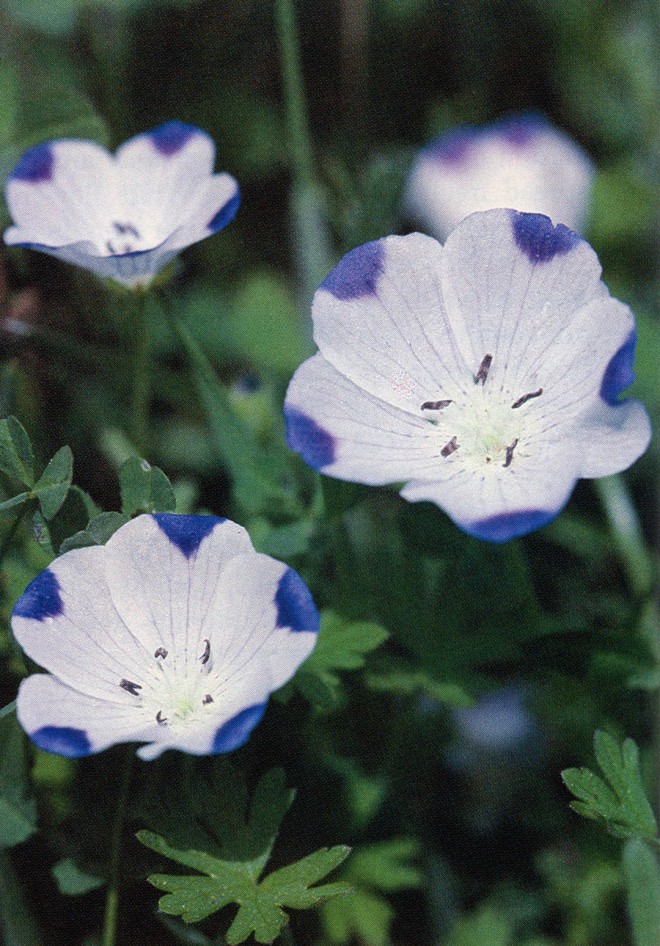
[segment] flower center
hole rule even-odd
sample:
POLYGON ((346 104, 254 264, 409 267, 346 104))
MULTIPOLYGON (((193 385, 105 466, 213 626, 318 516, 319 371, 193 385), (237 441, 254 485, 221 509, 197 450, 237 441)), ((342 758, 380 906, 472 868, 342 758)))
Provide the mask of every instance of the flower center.
POLYGON ((146 242, 140 232, 135 225, 130 222, 112 221, 110 228, 110 235, 104 242, 105 249, 109 255, 120 255, 138 251, 146 248, 146 242))

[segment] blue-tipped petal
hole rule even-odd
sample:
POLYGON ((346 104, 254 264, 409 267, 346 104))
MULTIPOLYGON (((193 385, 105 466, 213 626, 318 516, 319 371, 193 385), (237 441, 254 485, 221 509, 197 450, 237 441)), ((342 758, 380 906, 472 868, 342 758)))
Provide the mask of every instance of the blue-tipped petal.
POLYGON ((237 191, 216 213, 209 222, 207 226, 211 233, 216 233, 230 223, 235 217, 240 205, 240 193, 237 191))
POLYGON ((581 238, 573 231, 561 223, 553 226, 551 219, 543 214, 525 213, 512 210, 512 222, 515 241, 517 246, 528 258, 533 263, 545 263, 551 261, 555 256, 567 254, 581 242, 581 238))
POLYGON ((173 120, 162 124, 148 133, 156 150, 165 157, 170 157, 178 153, 196 134, 206 134, 195 126, 177 120, 173 120))
POLYGON ((243 745, 249 737, 252 731, 262 719, 268 703, 264 703, 246 708, 224 724, 217 731, 211 749, 211 753, 221 753, 233 751, 243 745))
POLYGON ((616 405, 622 392, 632 384, 635 378, 633 367, 637 337, 634 328, 628 336, 626 340, 609 362, 603 376, 600 391, 601 398, 610 405, 616 405))
POLYGON ((10 179, 36 184, 52 180, 54 167, 54 157, 52 148, 49 142, 38 145, 26 151, 19 160, 10 175, 10 179))
POLYGON ((13 616, 40 621, 50 618, 60 616, 63 612, 63 604, 60 594, 60 586, 56 577, 49 569, 44 569, 29 585, 14 607, 13 616))
POLYGON ((496 543, 503 543, 524 535, 545 525, 556 517, 560 510, 531 509, 497 515, 468 524, 464 523, 458 523, 464 531, 476 538, 496 543))
POLYGON ((479 136, 479 132, 475 127, 467 125, 449 131, 441 135, 425 148, 423 153, 429 157, 450 164, 460 164, 468 155, 475 141, 479 136))
POLYGON ((172 543, 183 553, 186 558, 190 558, 198 549, 202 541, 211 533, 215 526, 226 521, 224 518, 211 516, 184 515, 164 513, 156 513, 153 517, 161 529, 172 543))
POLYGON ((275 602, 277 609, 277 619, 276 626, 280 628, 287 628, 297 632, 309 632, 318 633, 320 622, 319 615, 308 587, 295 570, 289 568, 280 579, 275 597, 275 602))
POLYGON ((537 112, 525 112, 506 116, 493 123, 490 127, 486 126, 483 130, 484 136, 494 133, 498 134, 510 144, 516 147, 525 147, 536 139, 542 133, 551 129, 550 124, 544 116, 537 112))
POLYGON ((334 462, 336 443, 334 437, 316 423, 313 419, 297 409, 285 404, 284 413, 286 424, 286 441, 289 448, 293 451, 300 453, 305 462, 315 469, 320 470, 334 462))
POLYGON ((372 241, 357 247, 345 255, 339 263, 328 275, 319 287, 342 301, 347 301, 357 299, 367 295, 376 295, 378 280, 383 271, 384 253, 382 241, 372 241))
POLYGON ((93 751, 92 747, 86 732, 81 729, 70 727, 44 726, 29 734, 31 741, 41 749, 47 752, 72 758, 78 758, 90 755, 93 751))

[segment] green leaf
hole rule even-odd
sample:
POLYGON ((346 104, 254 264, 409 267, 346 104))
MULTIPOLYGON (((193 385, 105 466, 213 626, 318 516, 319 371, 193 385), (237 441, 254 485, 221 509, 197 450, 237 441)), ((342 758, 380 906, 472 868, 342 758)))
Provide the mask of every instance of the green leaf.
POLYGON ((71 486, 73 471, 73 456, 71 450, 68 446, 62 446, 50 461, 37 483, 33 486, 32 495, 39 500, 41 512, 46 520, 52 519, 63 505, 71 486))
POLYGON ((172 798, 169 810, 160 813, 160 819, 165 821, 165 835, 147 830, 139 831, 137 838, 158 853, 200 873, 191 876, 151 875, 148 881, 167 894, 158 903, 163 912, 181 917, 187 922, 199 922, 230 903, 238 903, 239 909, 227 935, 227 943, 239 943, 252 934, 261 943, 271 943, 289 920, 283 907, 304 909, 348 889, 345 884, 329 884, 309 889, 341 863, 350 851, 344 847, 320 850, 298 862, 279 869, 260 881, 282 820, 293 799, 293 792, 286 789, 283 770, 275 769, 262 776, 249 803, 243 778, 227 763, 220 759, 215 765, 212 784, 200 783, 182 808, 172 798))
POLYGON ((623 865, 627 888, 628 906, 635 946, 657 946, 660 929, 660 871, 656 854, 643 842, 638 839, 630 839, 625 844, 623 854, 623 865))
POLYGON ((36 810, 34 801, 27 796, 28 784, 24 733, 19 726, 14 713, 4 711, 0 715, 0 848, 11 847, 26 840, 36 831, 36 810))
POLYGON ((0 503, 0 512, 2 512, 23 504, 26 501, 31 498, 30 492, 23 492, 7 500, 0 503))
POLYGON ((366 674, 366 683, 375 692, 386 692, 406 696, 418 693, 453 707, 469 707, 474 705, 474 698, 461 686, 453 682, 437 679, 425 669, 416 669, 405 663, 381 660, 366 674))
POLYGON ((358 889, 348 894, 344 897, 330 900, 323 904, 321 912, 324 928, 330 943, 341 946, 358 941, 373 946, 390 946, 390 930, 395 911, 388 901, 367 889, 358 889))
POLYGON ((367 655, 383 643, 390 634, 379 625, 365 622, 350 622, 331 611, 324 611, 321 616, 321 625, 317 643, 312 653, 299 670, 294 679, 295 684, 303 695, 312 702, 325 708, 332 708, 339 701, 341 684, 338 671, 359 669, 364 666, 367 655))
POLYGON ((386 892, 395 892, 402 889, 418 888, 424 883, 421 871, 410 862, 420 856, 420 844, 415 838, 395 838, 380 842, 361 846, 355 850, 344 874, 350 880, 386 892))
POLYGON ((15 417, 11 416, 0 420, 0 471, 29 487, 34 484, 34 456, 29 438, 24 428, 15 417))
POLYGON ((104 545, 117 529, 128 522, 128 517, 116 512, 112 511, 101 513, 90 520, 85 529, 77 532, 62 543, 59 550, 61 554, 75 548, 81 548, 96 545, 104 545))
POLYGON ((176 503, 175 495, 169 480, 162 470, 157 467, 153 467, 145 460, 134 456, 125 461, 120 470, 120 477, 122 504, 122 513, 128 517, 141 513, 170 512, 175 511, 176 503))
POLYGON ((625 739, 622 745, 606 732, 597 730, 594 739, 595 754, 605 780, 587 768, 576 768, 564 770, 561 775, 564 783, 580 801, 570 803, 573 809, 584 816, 602 822, 612 834, 622 837, 640 837, 646 839, 655 839, 657 832, 656 821, 650 804, 644 790, 639 764, 639 751, 633 739, 625 739))
POLYGON ((53 867, 51 871, 61 894, 71 896, 78 896, 99 888, 103 886, 105 881, 101 878, 81 870, 71 858, 64 858, 57 862, 53 867))

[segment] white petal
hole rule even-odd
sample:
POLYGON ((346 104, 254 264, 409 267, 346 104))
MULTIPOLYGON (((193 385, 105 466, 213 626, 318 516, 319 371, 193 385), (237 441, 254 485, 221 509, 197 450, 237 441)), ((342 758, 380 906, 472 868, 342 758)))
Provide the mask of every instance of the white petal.
POLYGON ((207 516, 180 516, 161 514, 154 516, 139 516, 114 534, 106 545, 106 578, 115 607, 151 656, 159 647, 185 654, 185 662, 195 662, 199 659, 203 617, 222 571, 233 556, 253 550, 248 534, 243 528, 229 521, 207 516))
POLYGON ((109 701, 94 698, 68 686, 47 674, 35 674, 21 682, 17 699, 17 714, 19 722, 33 741, 42 749, 58 754, 76 757, 98 752, 118 743, 149 740, 158 737, 158 724, 151 721, 144 721, 134 706, 121 706, 109 701))
POLYGON ((316 355, 298 368, 289 385, 284 410, 287 426, 287 442, 290 448, 300 453, 305 461, 314 468, 334 477, 375 485, 401 481, 417 475, 441 475, 440 451, 443 445, 434 426, 422 417, 409 414, 362 390, 338 372, 320 355, 316 355))
POLYGON ((347 254, 326 279, 316 294, 313 305, 314 337, 321 353, 331 365, 361 388, 391 404, 416 414, 424 401, 452 395, 451 391, 471 379, 471 365, 467 368, 457 350, 445 315, 440 280, 442 246, 434 240, 421 234, 412 234, 405 237, 390 237, 361 246, 347 254))
POLYGON ((72 551, 58 558, 30 584, 15 606, 12 621, 12 628, 17 641, 33 660, 56 675, 66 684, 92 697, 103 698, 119 705, 130 706, 134 698, 119 683, 123 679, 139 683, 145 656, 142 646, 129 631, 114 607, 105 578, 105 548, 91 547, 72 551))
POLYGON ((584 415, 576 432, 576 438, 580 444, 579 463, 579 476, 586 478, 596 478, 610 475, 623 471, 633 464, 646 450, 650 441, 652 432, 648 414, 641 403, 633 399, 628 399, 616 406, 611 406, 603 402, 597 403, 593 410, 584 415))

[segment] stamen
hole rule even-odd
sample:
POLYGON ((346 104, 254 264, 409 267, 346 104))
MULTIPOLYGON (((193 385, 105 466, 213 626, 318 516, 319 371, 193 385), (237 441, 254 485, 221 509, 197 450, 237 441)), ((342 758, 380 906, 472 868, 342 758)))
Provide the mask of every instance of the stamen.
POLYGON ((207 663, 210 657, 210 643, 209 639, 203 639, 205 646, 202 655, 198 658, 203 666, 207 663))
POLYGON ((493 358, 491 354, 486 354, 482 360, 477 373, 474 377, 474 383, 476 384, 480 383, 484 384, 487 378, 488 374, 493 358))
POLYGON ((157 722, 160 724, 162 724, 166 723, 168 718, 163 716, 162 714, 162 710, 159 710, 155 717, 157 722))
POLYGON ((440 410, 446 407, 453 402, 450 398, 447 400, 431 401, 427 401, 422 404, 421 407, 422 410, 440 410))
POLYGON ((512 461, 515 448, 519 442, 519 438, 515 438, 511 445, 506 448, 506 454, 505 461, 502 467, 506 468, 509 467, 512 461))
POLYGON ((156 658, 166 658, 168 654, 168 652, 165 648, 161 646, 155 651, 154 656, 156 658))
POLYGON ((538 397, 543 394, 543 388, 540 388, 536 391, 525 394, 518 399, 512 404, 512 410, 520 407, 524 404, 531 399, 538 397))
POLYGON ((142 689, 141 685, 125 679, 121 679, 119 685, 120 687, 124 689, 132 695, 136 696, 140 695, 138 691, 142 689))
POLYGON ((203 699, 202 701, 202 705, 207 705, 214 702, 213 698, 210 694, 206 694, 203 699))
POLYGON ((441 449, 441 457, 448 457, 459 448, 459 444, 457 442, 457 437, 455 436, 441 449))
POLYGON ((140 239, 140 233, 134 225, 130 223, 123 223, 115 221, 112 224, 114 229, 119 235, 123 236, 128 234, 136 239, 140 239))

